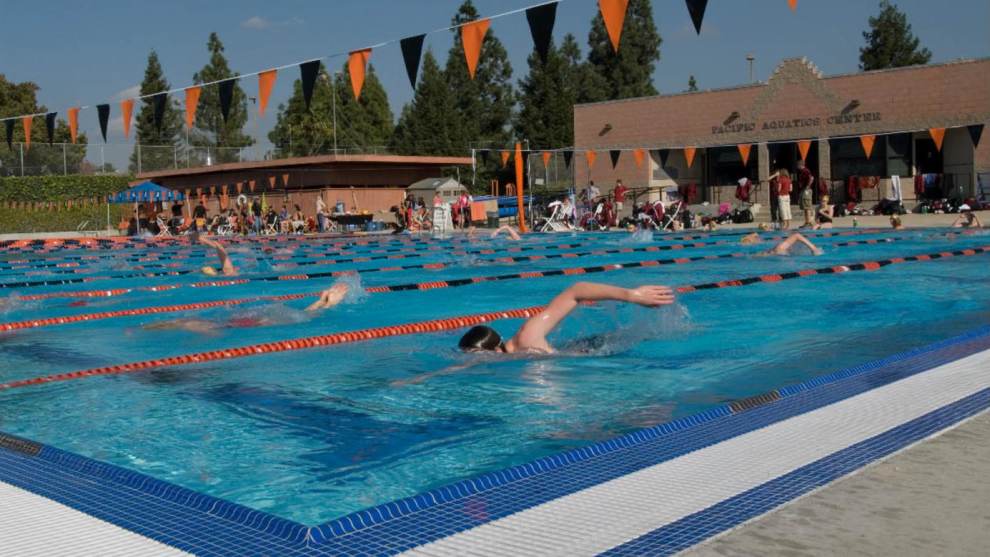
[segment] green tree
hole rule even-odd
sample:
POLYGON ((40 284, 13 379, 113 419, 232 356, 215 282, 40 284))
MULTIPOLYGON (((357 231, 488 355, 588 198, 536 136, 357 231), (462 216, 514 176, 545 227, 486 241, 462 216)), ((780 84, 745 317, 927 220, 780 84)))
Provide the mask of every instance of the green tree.
POLYGON ((280 158, 289 157, 307 156, 330 152, 332 148, 333 127, 332 122, 332 108, 333 98, 330 82, 330 78, 322 65, 311 98, 310 110, 306 109, 300 79, 295 79, 293 87, 293 93, 288 102, 279 105, 276 124, 268 136, 277 149, 275 156, 280 158))
MULTIPOLYGON (((577 80, 581 64, 579 50, 575 55, 573 49, 568 47, 569 53, 563 52, 551 44, 545 63, 535 51, 528 58, 529 74, 519 82, 519 109, 515 118, 514 127, 517 137, 528 141, 532 149, 551 149, 573 145, 573 107, 579 98, 579 84, 577 80)), ((576 46, 576 42, 570 35, 563 40, 576 46)))
MULTIPOLYGON (((85 133, 80 132, 77 137, 77 144, 63 147, 57 143, 71 143, 70 134, 66 121, 57 119, 54 136, 55 147, 49 147, 44 117, 34 117, 31 133, 32 147, 24 151, 23 172, 26 175, 74 173, 78 172, 85 157, 87 139, 85 133)), ((15 83, 8 81, 4 75, 0 73, 0 118, 47 112, 48 108, 37 103, 36 95, 39 88, 34 82, 15 83)), ((6 126, 0 123, 0 176, 18 176, 22 173, 21 154, 21 144, 25 139, 21 120, 17 119, 14 124, 13 132, 13 149, 8 149, 6 142, 6 126)))
POLYGON ((697 81, 696 80, 694 75, 690 75, 688 83, 688 87, 687 91, 690 92, 694 92, 698 91, 697 81))
POLYGON ((391 148, 399 154, 412 155, 452 155, 462 153, 464 148, 462 144, 457 143, 459 119, 455 113, 455 103, 451 89, 432 52, 428 49, 423 58, 420 79, 413 98, 403 109, 391 141, 391 148))
POLYGON ((927 48, 919 48, 920 40, 913 34, 911 25, 907 22, 907 16, 888 0, 882 0, 879 5, 880 11, 877 16, 868 18, 870 30, 862 32, 866 45, 860 49, 860 69, 865 71, 906 66, 926 64, 930 61, 932 54, 927 48))
MULTIPOLYGON (((179 135, 183 125, 181 113, 176 100, 170 97, 167 101, 160 131, 155 125, 153 99, 145 98, 134 122, 135 138, 137 144, 130 158, 130 172, 161 170, 174 167, 176 160, 179 135)), ((152 50, 149 55, 143 80, 139 90, 142 96, 169 90, 171 86, 165 77, 156 52, 152 50)))
POLYGON ((612 100, 653 95, 658 93, 652 82, 652 76, 656 62, 660 59, 660 45, 662 40, 657 31, 653 18, 651 0, 630 0, 622 32, 619 51, 615 52, 607 32, 600 12, 596 13, 589 34, 589 50, 588 60, 596 74, 603 78, 606 89, 606 99, 612 100))
MULTIPOLYGON (((220 106, 218 85, 214 84, 202 88, 195 120, 195 128, 191 138, 191 144, 201 147, 225 147, 218 152, 213 159, 218 162, 230 162, 238 160, 237 148, 253 145, 255 140, 244 133, 243 129, 248 119, 247 97, 238 82, 234 87, 231 105, 227 121, 223 119, 220 106)), ((231 70, 224 54, 224 46, 215 32, 210 34, 207 46, 210 56, 210 62, 192 77, 197 84, 211 83, 240 75, 231 70)))
POLYGON ((394 120, 386 92, 377 76, 373 66, 369 65, 359 100, 355 99, 352 88, 347 63, 342 72, 336 80, 338 141, 341 146, 347 146, 367 153, 375 148, 389 145, 394 130, 394 120))

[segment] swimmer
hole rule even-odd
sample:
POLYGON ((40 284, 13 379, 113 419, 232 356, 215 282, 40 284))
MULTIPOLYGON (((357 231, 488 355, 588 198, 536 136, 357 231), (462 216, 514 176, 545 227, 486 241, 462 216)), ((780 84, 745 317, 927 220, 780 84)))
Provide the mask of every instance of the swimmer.
POLYGON ((201 269, 204 274, 211 276, 215 276, 222 273, 225 276, 237 276, 239 271, 234 267, 226 250, 222 245, 217 242, 202 236, 198 237, 199 243, 214 248, 221 263, 221 268, 219 272, 211 266, 205 266, 201 269))
POLYGON ((349 286, 343 283, 339 283, 321 292, 318 300, 306 308, 306 312, 313 312, 334 307, 341 302, 349 291, 349 286))
POLYGON ((960 212, 959 216, 952 225, 953 228, 981 228, 984 226, 968 204, 964 204, 959 207, 960 212))
POLYGON ((495 238, 502 232, 506 232, 513 241, 519 241, 521 238, 517 231, 512 227, 507 225, 503 225, 493 232, 490 236, 491 240, 495 238))
MULTIPOLYGON (((762 242, 762 239, 757 232, 753 232, 744 236, 740 239, 740 245, 752 245, 757 244, 762 242)), ((769 230, 771 228, 765 223, 760 223, 758 227, 759 230, 764 232, 769 230)))
POLYGON ((788 238, 781 242, 772 249, 757 255, 766 256, 773 255, 788 256, 792 247, 797 243, 801 243, 810 249, 813 255, 818 256, 822 255, 824 252, 799 233, 793 233, 788 238))
POLYGON ((899 215, 893 214, 895 215, 890 215, 889 220, 891 227, 895 230, 900 230, 904 228, 902 221, 899 215))

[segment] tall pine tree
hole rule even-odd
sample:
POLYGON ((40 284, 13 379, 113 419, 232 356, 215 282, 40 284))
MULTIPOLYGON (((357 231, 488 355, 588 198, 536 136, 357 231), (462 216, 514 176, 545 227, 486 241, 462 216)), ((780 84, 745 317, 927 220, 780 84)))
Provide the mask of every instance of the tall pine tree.
MULTIPOLYGON (((137 144, 130 158, 130 171, 135 172, 146 172, 173 168, 181 156, 178 150, 179 138, 183 123, 176 99, 169 97, 166 104, 160 129, 155 125, 153 99, 149 98, 143 99, 133 124, 135 132, 134 136, 137 144)), ((140 94, 143 96, 170 90, 170 85, 165 76, 156 52, 152 50, 149 55, 143 80, 140 86, 140 94)))
POLYGON ((594 17, 589 35, 589 50, 588 60, 596 74, 603 79, 606 89, 606 99, 612 100, 643 96, 656 95, 657 91, 652 82, 652 76, 656 62, 660 59, 660 45, 662 41, 654 23, 650 0, 630 0, 622 32, 619 51, 615 53, 607 32, 600 12, 594 17))
POLYGON ((865 71, 916 65, 927 64, 933 54, 926 48, 919 48, 920 40, 914 36, 906 15, 888 0, 881 0, 880 11, 877 16, 869 18, 870 30, 862 33, 867 44, 860 49, 860 69, 865 71))
POLYGON ((392 149, 402 155, 453 155, 463 153, 465 147, 457 142, 459 119, 455 113, 454 98, 450 87, 432 52, 428 49, 423 58, 419 81, 413 99, 404 107, 391 142, 392 149))
POLYGON ((535 51, 528 58, 529 74, 519 82, 519 109, 515 118, 514 127, 517 137, 528 141, 532 149, 552 149, 573 145, 573 107, 580 97, 577 79, 580 66, 580 54, 569 56, 551 44, 545 63, 535 51))
POLYGON ((275 145, 277 158, 304 156, 328 153, 332 151, 333 126, 332 121, 332 98, 330 77, 322 66, 313 92, 309 111, 306 108, 300 79, 295 79, 293 87, 293 93, 286 104, 279 104, 276 124, 268 136, 271 142, 275 145))
MULTIPOLYGON (((239 157, 238 148, 253 145, 255 140, 243 132, 248 117, 247 98, 239 83, 235 83, 230 110, 226 122, 222 116, 219 97, 219 89, 217 83, 202 88, 196 115, 194 133, 190 142, 199 147, 223 148, 211 150, 215 162, 228 162, 237 161, 239 157)), ((230 68, 224 53, 224 46, 215 32, 210 34, 207 46, 210 56, 209 63, 193 75, 194 83, 209 83, 237 76, 230 68)))
POLYGON ((368 66, 360 98, 355 100, 351 85, 348 67, 345 63, 340 77, 336 80, 338 141, 339 145, 362 152, 371 152, 377 148, 389 145, 394 129, 394 121, 387 94, 372 65, 368 66))

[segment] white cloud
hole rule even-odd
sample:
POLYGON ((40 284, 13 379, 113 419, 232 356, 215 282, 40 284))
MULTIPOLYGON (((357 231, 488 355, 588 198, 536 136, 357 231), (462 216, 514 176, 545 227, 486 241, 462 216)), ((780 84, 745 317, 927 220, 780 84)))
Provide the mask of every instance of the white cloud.
POLYGON ((116 100, 123 100, 136 97, 140 94, 140 85, 135 85, 119 92, 115 96, 116 100))
POLYGON ((241 25, 243 28, 252 29, 259 29, 257 30, 268 28, 272 23, 268 20, 259 16, 253 16, 248 19, 242 22, 241 25))

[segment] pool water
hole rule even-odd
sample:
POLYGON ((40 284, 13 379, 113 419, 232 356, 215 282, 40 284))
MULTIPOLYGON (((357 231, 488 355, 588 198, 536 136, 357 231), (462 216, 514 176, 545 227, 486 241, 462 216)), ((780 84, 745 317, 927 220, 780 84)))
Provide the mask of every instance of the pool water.
MULTIPOLYGON (((310 525, 449 483, 692 414, 717 405, 943 339, 990 322, 989 254, 893 265, 871 272, 842 273, 681 294, 676 305, 655 309, 609 303, 580 307, 551 338, 563 353, 550 357, 497 357, 459 354, 454 348, 462 331, 409 335, 327 347, 0 390, 0 429, 310 525), (464 366, 459 372, 437 374, 451 366, 464 366)), ((491 261, 502 256, 545 255, 684 244, 677 235, 632 236, 622 233, 528 236, 520 243, 483 238, 435 240, 402 238, 281 240, 264 244, 241 240, 230 250, 247 278, 443 262, 443 268, 369 272, 342 279, 266 281, 222 287, 142 291, 106 298, 21 299, 24 295, 184 284, 204 280, 199 274, 145 278, 112 278, 77 284, 10 288, 0 319, 3 323, 48 317, 206 301, 318 291, 336 280, 367 287, 743 251, 746 256, 581 275, 487 282, 463 287, 352 295, 341 306, 313 316, 302 310, 312 299, 279 303, 263 302, 182 313, 132 316, 0 333, 0 383, 103 366, 321 334, 538 305, 580 278, 631 287, 643 284, 684 285, 990 245, 990 235, 941 231, 857 231, 848 236, 811 238, 826 251, 823 256, 755 257, 764 246, 739 246, 737 233, 715 234, 695 241, 703 246, 655 252, 636 251, 508 263, 491 261), (145 329, 141 326, 184 316, 229 323, 261 316, 275 321, 268 327, 218 328, 213 334, 145 329), (327 258, 377 257, 401 253, 406 259, 326 263, 327 258), (835 243, 873 239, 890 241, 839 247, 835 243), (330 243, 356 243, 343 251, 330 243)), ((46 254, 0 253, 0 283, 130 275, 161 270, 195 270, 213 259, 200 247, 139 245, 104 250, 54 250, 46 254), (162 251, 162 261, 136 261, 162 251), (41 266, 75 261, 80 267, 41 266)), ((522 321, 504 319, 493 325, 508 337, 522 321)))

